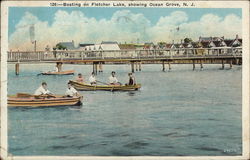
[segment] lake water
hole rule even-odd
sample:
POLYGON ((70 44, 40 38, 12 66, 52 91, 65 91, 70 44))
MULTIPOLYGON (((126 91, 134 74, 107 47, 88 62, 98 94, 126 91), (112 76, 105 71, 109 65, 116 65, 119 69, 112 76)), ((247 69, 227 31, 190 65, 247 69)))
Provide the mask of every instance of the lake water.
MULTIPOLYGON (((161 156, 184 156, 195 155, 199 156, 214 155, 222 156, 229 155, 242 155, 242 133, 241 128, 242 100, 242 66, 235 66, 231 69, 226 65, 226 70, 220 70, 221 65, 204 65, 204 70, 192 70, 192 64, 178 65, 172 65, 172 72, 161 72, 161 64, 142 65, 142 71, 135 73, 137 82, 143 84, 140 91, 126 92, 84 91, 80 92, 84 97, 83 105, 79 107, 43 108, 32 109, 28 108, 8 108, 8 134, 9 152, 14 155, 81 155, 114 156, 148 155, 161 156)), ((51 92, 58 94, 64 94, 67 81, 76 76, 36 76, 39 72, 53 69, 54 64, 20 64, 20 75, 16 76, 14 72, 14 64, 8 64, 8 94, 14 94, 21 92, 34 93, 42 81, 46 81, 51 92)), ((118 80, 124 83, 128 80, 127 75, 130 70, 130 65, 104 65, 104 72, 97 75, 97 79, 106 82, 112 70, 116 70, 118 80)), ((87 79, 92 69, 92 65, 74 65, 67 64, 63 65, 64 70, 73 69, 82 73, 87 79)))

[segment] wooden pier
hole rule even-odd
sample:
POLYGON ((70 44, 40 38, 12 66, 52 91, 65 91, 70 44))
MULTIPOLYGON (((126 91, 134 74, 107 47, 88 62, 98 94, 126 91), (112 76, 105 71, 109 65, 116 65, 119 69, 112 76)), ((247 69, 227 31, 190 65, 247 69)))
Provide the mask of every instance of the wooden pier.
POLYGON ((221 64, 223 69, 225 68, 225 64, 229 64, 229 68, 233 68, 233 64, 238 65, 242 64, 242 48, 236 47, 238 48, 217 48, 213 49, 209 48, 205 48, 191 49, 189 48, 161 50, 120 50, 98 51, 57 51, 47 52, 43 51, 29 52, 22 52, 18 51, 14 52, 8 52, 8 62, 16 63, 16 74, 19 74, 20 67, 20 63, 56 63, 61 62, 60 64, 64 63, 77 64, 93 64, 93 73, 103 72, 103 64, 131 64, 131 72, 142 71, 142 64, 162 64, 162 71, 166 71, 166 65, 168 65, 168 70, 171 70, 171 64, 192 64, 194 71, 196 67, 196 63, 200 65, 200 69, 203 70, 205 64, 221 64), (111 52, 113 56, 109 56, 111 52))

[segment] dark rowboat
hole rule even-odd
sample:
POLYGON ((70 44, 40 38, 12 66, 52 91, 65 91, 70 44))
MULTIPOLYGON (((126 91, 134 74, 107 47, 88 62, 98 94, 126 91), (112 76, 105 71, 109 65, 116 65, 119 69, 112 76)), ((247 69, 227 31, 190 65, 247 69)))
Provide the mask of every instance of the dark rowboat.
POLYGON ((23 96, 20 96, 20 94, 18 94, 13 96, 8 96, 8 106, 11 107, 47 107, 66 106, 72 106, 81 105, 82 103, 81 104, 82 97, 74 97, 76 98, 70 97, 59 96, 51 97, 39 97, 39 98, 32 95, 27 94, 24 96, 25 94, 21 94, 23 96))
POLYGON ((83 91, 94 91, 98 90, 107 91, 130 91, 139 90, 137 89, 141 88, 141 84, 131 85, 92 85, 78 82, 74 81, 69 81, 74 87, 76 90, 83 91))

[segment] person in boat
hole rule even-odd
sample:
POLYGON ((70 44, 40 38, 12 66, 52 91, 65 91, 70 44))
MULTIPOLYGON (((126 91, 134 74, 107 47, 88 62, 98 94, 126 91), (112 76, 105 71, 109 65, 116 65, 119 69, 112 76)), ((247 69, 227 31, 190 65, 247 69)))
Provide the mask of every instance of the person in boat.
POLYGON ((79 97, 80 95, 77 91, 71 84, 69 81, 68 83, 67 86, 68 84, 65 94, 66 97, 79 97))
POLYGON ((135 78, 132 73, 128 73, 129 79, 129 83, 126 83, 126 85, 135 85, 136 83, 135 82, 135 78))
POLYGON ((97 84, 96 83, 95 73, 93 71, 90 77, 89 76, 89 81, 91 85, 97 84))
POLYGON ((109 80, 110 85, 121 85, 120 81, 119 83, 116 77, 115 76, 116 73, 113 71, 111 73, 111 77, 110 75, 109 80))
POLYGON ((58 65, 56 63, 56 67, 55 65, 53 72, 59 72, 58 65))
POLYGON ((47 97, 54 97, 52 93, 47 89, 47 83, 46 82, 42 82, 42 85, 36 90, 34 94, 35 96, 35 97, 39 98, 40 97, 46 96, 47 97))
POLYGON ((84 82, 84 79, 81 73, 79 73, 76 79, 77 82, 82 83, 84 82))

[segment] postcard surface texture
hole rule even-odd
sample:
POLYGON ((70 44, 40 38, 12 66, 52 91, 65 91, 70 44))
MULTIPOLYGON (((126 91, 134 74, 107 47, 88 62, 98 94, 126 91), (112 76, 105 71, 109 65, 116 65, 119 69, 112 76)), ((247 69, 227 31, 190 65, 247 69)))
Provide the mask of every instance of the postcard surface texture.
POLYGON ((73 159, 234 159, 249 159, 249 1, 1 1, 1 147, 0 154, 2 160, 9 159, 19 160, 32 159, 73 159))

